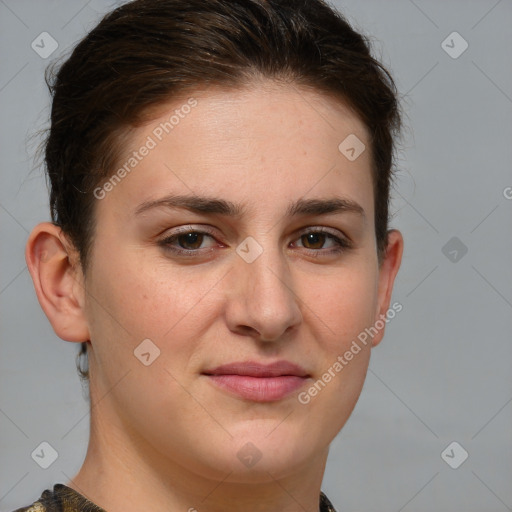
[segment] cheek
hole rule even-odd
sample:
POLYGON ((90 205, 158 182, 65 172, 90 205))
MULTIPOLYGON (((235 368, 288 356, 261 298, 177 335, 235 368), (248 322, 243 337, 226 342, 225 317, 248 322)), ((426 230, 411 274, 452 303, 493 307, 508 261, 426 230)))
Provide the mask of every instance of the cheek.
POLYGON ((172 344, 174 362, 193 353, 194 345, 191 341, 199 339, 202 332, 207 328, 217 311, 213 302, 215 294, 211 291, 222 284, 222 273, 218 270, 201 271, 196 267, 171 268, 165 260, 150 263, 133 251, 124 255, 118 249, 115 259, 101 258, 101 254, 97 254, 96 261, 104 261, 105 264, 93 266, 88 286, 90 311, 88 317, 92 323, 91 328, 91 340, 96 342, 96 348, 105 355, 128 364, 132 363, 134 349, 145 339, 149 339, 162 349, 172 344))
POLYGON ((371 262, 341 268, 337 273, 320 279, 316 278, 304 283, 302 295, 306 306, 305 313, 309 309, 312 315, 311 324, 325 333, 324 340, 326 353, 332 354, 341 351, 355 339, 359 333, 372 324, 377 300, 377 274, 371 262))
POLYGON ((329 426, 334 436, 347 420, 357 401, 363 385, 369 362, 371 347, 370 343, 362 343, 358 337, 368 326, 372 325, 377 297, 377 273, 371 259, 367 261, 358 260, 358 265, 347 265, 329 278, 315 279, 303 288, 304 303, 308 306, 303 310, 308 313, 305 319, 316 342, 308 346, 308 356, 313 360, 320 361, 314 383, 299 398, 299 402, 310 409, 311 415, 321 415, 329 426), (311 286, 312 282, 316 283, 315 287, 311 286))

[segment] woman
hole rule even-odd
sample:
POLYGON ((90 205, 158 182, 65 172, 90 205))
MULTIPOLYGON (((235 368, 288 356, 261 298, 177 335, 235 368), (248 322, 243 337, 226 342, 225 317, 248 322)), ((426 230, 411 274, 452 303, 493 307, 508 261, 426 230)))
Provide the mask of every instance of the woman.
POLYGON ((250 0, 136 0, 113 11, 80 42, 49 83, 53 95, 51 126, 45 148, 53 222, 36 225, 27 242, 26 257, 38 299, 59 338, 80 343, 88 364, 91 409, 90 438, 84 465, 73 479, 46 491, 34 505, 18 510, 196 510, 200 512, 240 510, 266 511, 335 510, 320 489, 330 444, 351 414, 363 386, 372 347, 380 342, 391 307, 390 300, 404 245, 400 232, 388 229, 388 208, 394 144, 401 123, 394 80, 370 54, 368 42, 322 1, 250 0))

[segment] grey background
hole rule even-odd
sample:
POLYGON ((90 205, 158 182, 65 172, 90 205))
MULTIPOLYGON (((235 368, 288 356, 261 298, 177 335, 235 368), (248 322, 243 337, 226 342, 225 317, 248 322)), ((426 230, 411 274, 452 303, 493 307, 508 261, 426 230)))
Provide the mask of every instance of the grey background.
MULTIPOLYGON (((405 234, 405 252, 393 299, 402 303, 404 308, 388 326, 384 342, 374 350, 365 387, 351 419, 333 443, 322 488, 340 511, 512 511, 512 348, 511 344, 512 272, 512 203, 503 192, 512 185, 512 4, 510 0, 450 1, 432 0, 354 1, 335 2, 358 28, 373 37, 376 53, 392 71, 404 100, 408 127, 403 140, 393 204, 393 224, 405 234), (440 457, 443 450, 456 440, 470 455, 458 469, 453 469, 440 457), (470 45, 457 59, 450 57, 440 44, 456 30, 470 45), (454 235, 469 251, 454 263, 441 250, 454 235)), ((1 434, 0 507, 5 512, 34 501, 43 490, 74 476, 83 461, 88 437, 88 409, 75 368, 76 345, 57 339, 39 306, 22 254, 29 231, 37 222, 48 219, 47 194, 41 168, 35 166, 30 136, 45 126, 48 110, 48 95, 42 78, 45 66, 81 38, 115 2, 100 1, 26 1, 0 0, 0 94, 1 116, 0 257, 1 356, 0 423, 1 434), (47 470, 40 468, 30 455, 42 441, 50 442, 60 456, 47 470), (46 61, 31 48, 31 42, 43 31, 48 31, 60 46, 46 61)), ((461 44, 448 42, 456 51, 461 44)))

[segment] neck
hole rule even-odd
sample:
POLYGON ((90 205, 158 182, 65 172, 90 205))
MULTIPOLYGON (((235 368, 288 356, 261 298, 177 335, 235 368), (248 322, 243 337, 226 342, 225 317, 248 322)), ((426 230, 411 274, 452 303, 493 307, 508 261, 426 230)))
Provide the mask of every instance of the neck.
POLYGON ((114 418, 105 416, 103 407, 97 407, 91 415, 90 438, 86 457, 80 472, 66 484, 100 507, 110 512, 132 512, 143 510, 163 510, 197 512, 226 512, 244 510, 255 512, 318 512, 321 485, 328 453, 328 447, 314 458, 292 468, 287 475, 277 477, 266 471, 258 476, 258 480, 249 480, 234 472, 205 476, 185 461, 173 459, 172 454, 162 454, 151 445, 137 437, 136 433, 130 432, 114 418))

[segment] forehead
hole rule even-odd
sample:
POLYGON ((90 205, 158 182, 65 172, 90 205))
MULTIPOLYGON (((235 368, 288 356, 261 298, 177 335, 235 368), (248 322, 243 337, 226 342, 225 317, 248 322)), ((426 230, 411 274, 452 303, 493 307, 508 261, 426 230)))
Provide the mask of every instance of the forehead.
POLYGON ((276 206, 306 195, 325 195, 336 190, 364 205, 367 215, 371 219, 372 199, 371 157, 366 127, 354 112, 340 100, 290 84, 282 85, 271 82, 261 82, 244 88, 228 90, 216 87, 191 92, 153 110, 151 121, 133 130, 119 162, 112 172, 113 177, 122 168, 122 179, 116 181, 98 207, 103 209, 111 205, 126 209, 168 193, 188 193, 221 196, 239 203, 257 203, 276 206), (347 149, 361 153, 353 156, 347 149))

